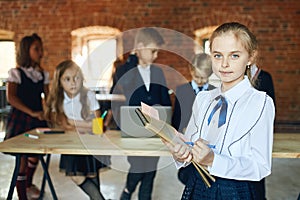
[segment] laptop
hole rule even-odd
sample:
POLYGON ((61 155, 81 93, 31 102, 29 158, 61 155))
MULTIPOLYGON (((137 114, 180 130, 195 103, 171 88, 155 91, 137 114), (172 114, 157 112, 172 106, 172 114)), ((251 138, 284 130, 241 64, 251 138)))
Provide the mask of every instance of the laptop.
MULTIPOLYGON (((157 135, 150 131, 145 129, 144 126, 135 111, 136 108, 140 108, 140 106, 121 106, 120 111, 120 121, 121 137, 124 138, 145 138, 158 137, 157 135)), ((171 123, 172 113, 172 107, 170 106, 153 106, 154 108, 158 110, 160 120, 162 120, 170 124, 171 123)))

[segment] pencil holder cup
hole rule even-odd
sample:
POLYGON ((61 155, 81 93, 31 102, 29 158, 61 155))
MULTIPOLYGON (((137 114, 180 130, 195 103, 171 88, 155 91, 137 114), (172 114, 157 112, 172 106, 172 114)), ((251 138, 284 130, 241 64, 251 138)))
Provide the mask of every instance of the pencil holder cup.
POLYGON ((92 130, 93 134, 102 134, 103 132, 103 118, 94 118, 92 121, 92 130))

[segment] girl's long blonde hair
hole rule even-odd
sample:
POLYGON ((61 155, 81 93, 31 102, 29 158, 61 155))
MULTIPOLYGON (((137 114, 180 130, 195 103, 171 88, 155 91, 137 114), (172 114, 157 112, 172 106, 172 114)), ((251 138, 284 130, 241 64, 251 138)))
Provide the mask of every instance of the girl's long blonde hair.
MULTIPOLYGON (((84 80, 84 77, 82 72, 80 68, 76 63, 71 60, 67 60, 62 62, 61 62, 56 68, 50 89, 50 92, 48 97, 46 101, 46 106, 45 111, 46 119, 57 124, 58 122, 57 116, 65 115, 63 110, 64 92, 61 82, 61 78, 66 70, 70 68, 76 68, 81 76, 82 80, 84 80)), ((88 89, 83 86, 83 81, 81 84, 80 92, 79 90, 80 96, 80 102, 82 105, 81 115, 84 120, 88 119, 90 110, 90 107, 88 103, 88 96, 87 98, 88 89)))

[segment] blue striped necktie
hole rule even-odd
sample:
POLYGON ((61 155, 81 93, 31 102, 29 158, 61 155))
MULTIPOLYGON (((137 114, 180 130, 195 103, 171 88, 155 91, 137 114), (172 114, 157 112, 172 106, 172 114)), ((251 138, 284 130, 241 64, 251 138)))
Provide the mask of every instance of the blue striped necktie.
POLYGON ((213 109, 208 119, 208 125, 209 125, 213 116, 218 109, 221 108, 219 116, 218 127, 218 128, 222 126, 222 125, 226 123, 226 119, 227 111, 228 104, 226 100, 223 96, 219 95, 221 96, 216 97, 215 100, 219 100, 215 107, 213 109))

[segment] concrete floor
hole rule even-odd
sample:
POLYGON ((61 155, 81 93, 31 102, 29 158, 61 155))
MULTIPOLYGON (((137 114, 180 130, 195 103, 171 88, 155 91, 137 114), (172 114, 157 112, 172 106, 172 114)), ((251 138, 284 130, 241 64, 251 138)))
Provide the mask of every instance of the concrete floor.
MULTIPOLYGON (((267 196, 269 200, 296 200, 300 191, 300 159, 273 159, 273 173, 266 179, 267 189, 267 196)), ((177 179, 177 172, 169 157, 162 157, 159 162, 158 172, 155 181, 153 196, 153 200, 175 200, 180 199, 183 190, 183 186, 177 179)), ((129 166, 126 157, 112 157, 112 169, 100 173, 101 185, 101 190, 104 196, 109 199, 119 199, 120 195, 125 183, 126 177, 126 171, 129 166)), ((67 200, 88 199, 88 197, 66 176, 58 171, 58 164, 60 155, 52 155, 51 160, 49 171, 59 200, 60 199, 67 200)), ((14 167, 14 157, 0 153, 0 199, 6 199, 12 174, 14 167)), ((39 164, 34 180, 35 185, 40 185, 42 174, 42 169, 39 164)), ((47 185, 44 199, 49 200, 53 198, 47 185)), ((136 191, 132 199, 137 199, 137 193, 136 191)), ((17 195, 15 190, 13 199, 17 199, 17 195)))

